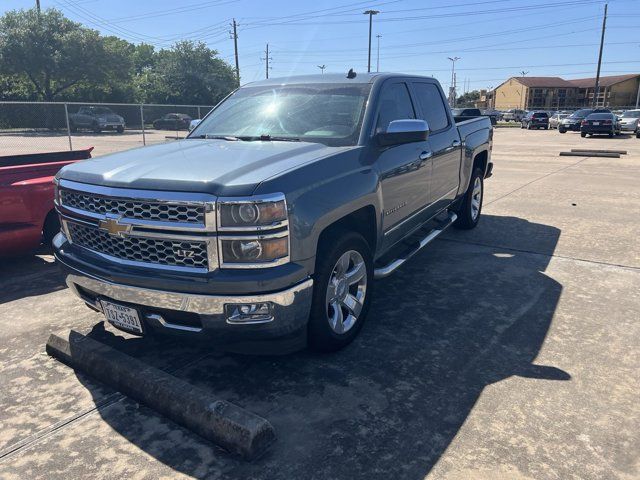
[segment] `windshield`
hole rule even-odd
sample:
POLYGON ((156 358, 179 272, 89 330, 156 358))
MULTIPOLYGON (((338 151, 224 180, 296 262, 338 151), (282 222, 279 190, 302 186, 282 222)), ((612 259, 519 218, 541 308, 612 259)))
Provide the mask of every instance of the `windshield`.
POLYGON ((296 85, 243 87, 222 103, 194 129, 188 138, 225 137, 236 137, 242 140, 258 140, 266 137, 316 142, 331 146, 344 146, 357 144, 366 103, 370 89, 370 84, 298 84, 296 85))
POLYGON ((640 118, 640 110, 635 110, 637 111, 632 111, 624 112, 622 115, 623 118, 640 118))

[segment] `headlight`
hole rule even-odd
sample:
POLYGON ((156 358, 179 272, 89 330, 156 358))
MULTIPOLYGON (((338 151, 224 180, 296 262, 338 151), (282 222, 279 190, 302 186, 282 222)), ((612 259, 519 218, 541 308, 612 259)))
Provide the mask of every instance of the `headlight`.
POLYGON ((258 266, 262 264, 281 264, 289 256, 288 236, 286 232, 276 237, 265 236, 261 237, 251 237, 243 238, 237 237, 220 239, 222 260, 222 266, 229 266, 235 264, 240 268, 247 265, 254 266, 258 266))
POLYGON ((218 229, 222 231, 229 231, 262 230, 275 228, 286 225, 287 213, 286 201, 283 194, 278 194, 271 196, 262 198, 247 200, 219 200, 218 229))
POLYGON ((289 246, 289 230, 286 200, 284 194, 279 193, 270 195, 249 197, 245 199, 222 198, 217 201, 217 219, 219 260, 221 268, 257 268, 277 266, 288 262, 290 257, 289 246))

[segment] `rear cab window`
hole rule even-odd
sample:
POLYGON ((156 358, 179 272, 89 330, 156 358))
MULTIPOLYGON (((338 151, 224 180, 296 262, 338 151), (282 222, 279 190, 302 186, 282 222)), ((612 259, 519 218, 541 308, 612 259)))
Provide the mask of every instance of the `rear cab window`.
POLYGON ((416 95, 416 99, 420 107, 421 115, 428 124, 431 131, 436 132, 446 129, 450 124, 449 118, 442 95, 436 85, 428 82, 413 82, 413 87, 416 95))

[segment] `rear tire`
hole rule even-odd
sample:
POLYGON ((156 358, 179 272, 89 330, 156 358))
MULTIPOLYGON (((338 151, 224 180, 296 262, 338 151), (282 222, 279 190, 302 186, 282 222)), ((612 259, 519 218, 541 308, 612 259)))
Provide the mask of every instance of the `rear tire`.
POLYGON ((587 134, 585 132, 581 132, 581 134, 580 134, 582 138, 585 138, 587 134))
POLYGON ((614 133, 612 132, 608 134, 609 138, 613 138, 614 137, 614 133))
POLYGON ((373 261, 369 245, 360 234, 343 230, 339 230, 326 237, 319 246, 314 277, 313 297, 308 327, 308 343, 311 349, 323 352, 336 351, 345 347, 355 339, 363 325, 371 303, 373 280, 373 261))
POLYGON ((117 133, 122 134, 124 131, 124 127, 122 126, 118 126, 117 129, 117 133))
POLYGON ((467 230, 475 228, 479 222, 482 208, 484 187, 483 182, 484 173, 480 168, 476 168, 473 172, 470 180, 468 188, 456 212, 458 218, 453 224, 455 228, 467 230))
POLYGON ((566 130, 561 128, 558 128, 559 133, 563 134, 566 133, 566 130))

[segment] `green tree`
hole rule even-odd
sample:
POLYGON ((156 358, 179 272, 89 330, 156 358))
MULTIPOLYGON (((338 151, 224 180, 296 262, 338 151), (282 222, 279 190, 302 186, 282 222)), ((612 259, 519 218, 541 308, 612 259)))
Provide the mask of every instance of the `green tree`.
POLYGON ((67 19, 60 11, 53 9, 44 10, 40 15, 35 9, 7 12, 0 20, 0 75, 29 83, 37 99, 47 101, 57 100, 62 94, 68 94, 70 90, 88 85, 115 84, 117 79, 128 78, 132 69, 131 48, 122 48, 125 41, 113 37, 103 38, 97 31, 85 28, 80 24, 67 19))
POLYGON ((209 48, 205 44, 200 42, 183 41, 177 43, 169 50, 160 50, 153 66, 147 70, 142 72, 138 81, 138 88, 144 94, 144 101, 158 103, 201 104, 210 105, 216 103, 235 88, 235 73, 231 66, 218 57, 218 52, 209 48))
POLYGON ((459 96, 456 101, 456 107, 474 107, 476 101, 480 100, 480 91, 474 90, 459 96))

